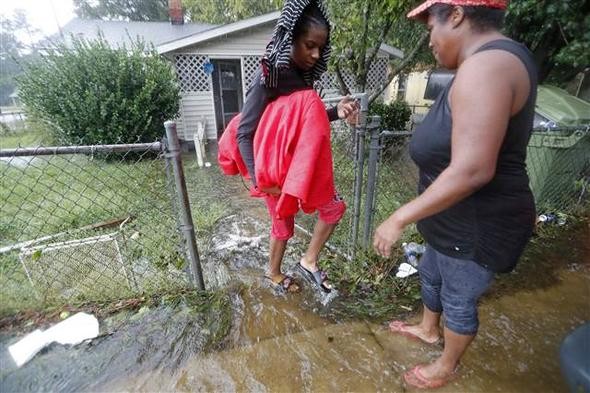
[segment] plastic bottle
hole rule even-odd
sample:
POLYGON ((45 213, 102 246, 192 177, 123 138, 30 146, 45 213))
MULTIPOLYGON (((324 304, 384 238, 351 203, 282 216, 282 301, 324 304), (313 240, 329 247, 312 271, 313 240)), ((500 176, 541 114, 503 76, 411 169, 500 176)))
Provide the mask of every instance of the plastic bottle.
POLYGON ((418 244, 414 242, 404 243, 403 242, 402 246, 407 263, 414 267, 418 267, 419 256, 425 252, 425 246, 418 244))

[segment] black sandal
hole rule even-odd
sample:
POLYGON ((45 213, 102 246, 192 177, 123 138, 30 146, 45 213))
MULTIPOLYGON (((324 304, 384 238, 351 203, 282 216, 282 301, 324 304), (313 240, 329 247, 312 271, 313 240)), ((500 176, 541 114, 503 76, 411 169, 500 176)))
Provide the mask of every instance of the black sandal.
POLYGON ((301 290, 300 286, 297 284, 294 278, 288 275, 282 274, 274 276, 265 275, 264 277, 269 280, 271 284, 274 288, 279 289, 285 292, 290 293, 296 293, 301 290))
POLYGON ((319 287, 323 292, 328 293, 332 292, 332 288, 325 285, 325 283, 328 279, 327 275, 324 271, 320 270, 313 272, 309 270, 299 263, 298 267, 306 278, 319 287))

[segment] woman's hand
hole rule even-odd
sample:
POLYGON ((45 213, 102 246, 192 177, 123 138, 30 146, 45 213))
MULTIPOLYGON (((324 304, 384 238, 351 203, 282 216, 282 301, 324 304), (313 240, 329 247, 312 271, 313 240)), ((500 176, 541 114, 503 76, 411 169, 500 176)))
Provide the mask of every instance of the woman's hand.
POLYGON ((337 105, 337 111, 339 119, 344 119, 351 124, 356 124, 358 116, 359 111, 359 107, 358 103, 353 97, 347 96, 340 101, 337 105))
POLYGON ((388 258, 391 254, 391 249, 394 243, 398 241, 404 229, 404 225, 399 222, 393 214, 376 229, 373 242, 375 252, 380 256, 388 258))

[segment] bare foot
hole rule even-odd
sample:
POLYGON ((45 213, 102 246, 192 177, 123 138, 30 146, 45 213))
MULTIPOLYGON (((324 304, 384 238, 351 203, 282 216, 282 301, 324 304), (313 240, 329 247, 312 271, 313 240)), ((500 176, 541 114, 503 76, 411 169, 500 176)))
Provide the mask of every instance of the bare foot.
POLYGON ((394 333, 403 335, 410 338, 418 339, 428 344, 437 344, 441 340, 441 336, 438 327, 430 328, 426 328, 420 324, 414 325, 409 325, 401 321, 393 321, 389 323, 389 327, 390 331, 394 333))
POLYGON ((451 378, 455 375, 457 369, 457 365, 444 365, 441 360, 441 358, 439 358, 433 362, 429 364, 421 365, 420 372, 424 378, 431 380, 436 380, 438 379, 447 380, 451 378))
POLYGON ((434 363, 416 366, 404 374, 404 379, 407 384, 413 387, 421 389, 434 389, 439 388, 445 385, 456 377, 457 366, 455 365, 451 367, 445 366, 442 362, 440 357, 434 363))

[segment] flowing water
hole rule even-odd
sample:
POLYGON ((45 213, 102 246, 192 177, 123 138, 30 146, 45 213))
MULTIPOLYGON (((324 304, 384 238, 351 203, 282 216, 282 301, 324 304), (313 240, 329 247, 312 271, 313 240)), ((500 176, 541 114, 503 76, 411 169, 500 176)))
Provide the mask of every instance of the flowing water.
MULTIPOLYGON (((390 334, 384 325, 369 321, 335 320, 331 308, 337 304, 332 297, 323 297, 306 282, 301 294, 279 294, 262 277, 267 259, 268 241, 268 226, 262 204, 248 201, 246 211, 239 212, 220 221, 203 258, 206 283, 209 288, 240 284, 232 296, 233 321, 230 333, 221 350, 207 348, 206 343, 211 334, 211 326, 187 307, 143 309, 139 312, 117 315, 101 322, 101 337, 74 348, 52 345, 20 369, 16 368, 6 353, 6 346, 20 338, 6 335, 0 337, 0 389, 2 393, 28 391, 181 391, 326 392, 331 391, 370 392, 404 392, 401 374, 416 364, 431 361, 440 355, 441 347, 431 346, 390 334)), ((480 309, 481 328, 479 334, 463 360, 458 378, 438 391, 445 392, 554 392, 568 391, 559 372, 558 352, 561 341, 570 331, 590 319, 590 269, 588 227, 571 246, 579 251, 576 261, 560 261, 558 255, 547 255, 538 270, 527 271, 525 284, 498 285, 482 302, 480 309)), ((307 239, 297 236, 285 259, 287 270, 292 270, 307 239)))

